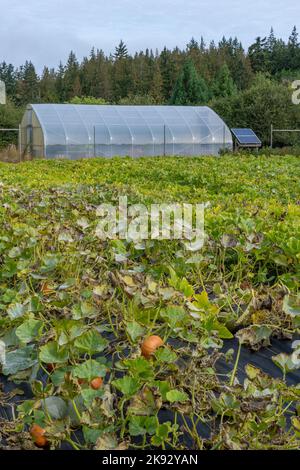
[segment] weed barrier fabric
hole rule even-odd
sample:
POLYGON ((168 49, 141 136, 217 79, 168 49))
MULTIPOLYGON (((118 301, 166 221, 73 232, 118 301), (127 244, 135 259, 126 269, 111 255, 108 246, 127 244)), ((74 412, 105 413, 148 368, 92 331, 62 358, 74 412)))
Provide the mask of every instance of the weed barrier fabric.
MULTIPOLYGON (((272 356, 282 353, 291 354, 292 350, 292 342, 300 339, 300 335, 296 335, 292 340, 285 340, 273 338, 270 346, 261 348, 259 351, 253 351, 243 345, 241 348, 236 377, 241 384, 246 377, 245 366, 250 364, 260 369, 274 378, 282 378, 282 373, 272 360, 272 356)), ((8 380, 5 376, 0 375, 0 386, 4 394, 12 392, 16 388, 24 393, 22 394, 17 394, 4 406, 0 404, 0 418, 9 421, 13 420, 16 406, 22 401, 33 397, 30 384, 26 382, 16 384, 8 380)), ((216 370, 219 375, 229 375, 232 371, 232 363, 228 363, 222 358, 216 362, 216 370)), ((300 369, 287 374, 286 381, 289 386, 295 386, 300 383, 300 369)), ((221 352, 225 353, 230 349, 234 350, 234 358, 238 350, 238 339, 226 340, 221 352)), ((175 416, 168 410, 162 410, 159 413, 160 422, 173 421, 175 416)), ((198 433, 203 438, 208 438, 210 433, 210 427, 201 423, 198 427, 198 433)), ((184 435, 182 441, 187 449, 192 449, 192 443, 189 436, 184 435)), ((72 447, 67 443, 62 443, 60 450, 72 450, 72 447)), ((37 378, 42 381, 46 381, 46 374, 42 371, 40 371, 37 378)), ((183 424, 182 420, 179 416, 178 423, 179 425, 183 424)), ((80 439, 82 432, 78 432, 77 438, 80 439)))

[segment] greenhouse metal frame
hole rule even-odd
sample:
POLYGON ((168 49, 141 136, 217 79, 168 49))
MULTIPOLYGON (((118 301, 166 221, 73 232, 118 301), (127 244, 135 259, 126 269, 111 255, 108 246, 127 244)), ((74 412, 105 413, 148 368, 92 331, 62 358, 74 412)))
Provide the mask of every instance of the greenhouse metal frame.
POLYGON ((21 124, 21 148, 23 153, 30 153, 33 157, 48 158, 63 158, 74 159, 95 157, 132 156, 130 157, 172 155, 218 155, 221 149, 232 149, 232 137, 229 129, 224 122, 213 110, 206 106, 132 106, 53 104, 33 104, 28 105, 21 124))

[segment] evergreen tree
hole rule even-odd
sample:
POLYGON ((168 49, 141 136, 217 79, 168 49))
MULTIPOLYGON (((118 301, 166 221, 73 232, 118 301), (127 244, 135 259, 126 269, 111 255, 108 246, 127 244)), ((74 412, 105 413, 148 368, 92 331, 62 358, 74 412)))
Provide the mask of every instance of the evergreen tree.
POLYGON ((128 52, 127 47, 123 41, 121 40, 119 44, 115 49, 115 51, 114 56, 115 60, 126 59, 128 56, 128 52))
POLYGON ((171 104, 184 105, 197 105, 207 103, 209 97, 208 88, 203 78, 199 78, 194 65, 191 59, 187 59, 184 64, 181 72, 176 82, 173 94, 171 100, 171 104))
POLYGON ((295 26, 287 42, 276 38, 273 28, 267 38, 257 38, 246 53, 238 38, 223 38, 217 45, 213 40, 207 48, 202 37, 199 41, 192 37, 184 50, 176 46, 172 51, 165 47, 160 53, 156 50, 155 54, 149 49, 130 55, 124 42, 120 41, 113 54, 106 56, 102 50, 92 49, 89 55, 79 63, 74 53, 70 53, 66 64, 61 63, 55 71, 46 67, 39 78, 33 64, 29 61, 19 68, 15 68, 10 64, 4 62, 0 63, 0 79, 5 82, 8 96, 16 104, 22 106, 27 103, 40 101, 47 102, 68 102, 75 96, 92 97, 110 102, 145 102, 166 103, 175 101, 179 103, 205 103, 212 91, 215 97, 232 96, 237 90, 247 90, 255 80, 256 75, 260 72, 271 75, 274 81, 283 81, 287 84, 292 80, 297 79, 300 68, 300 46, 297 30, 295 26), (211 91, 209 93, 207 83, 211 91))
POLYGON ((288 68, 292 70, 296 70, 300 69, 300 51, 299 36, 295 25, 294 27, 288 41, 287 53, 288 59, 288 68))
POLYGON ((256 72, 263 72, 267 71, 267 40, 265 36, 265 38, 257 37, 254 44, 251 45, 248 50, 248 53, 253 71, 256 72))
POLYGON ((20 70, 18 75, 18 79, 16 92, 16 98, 20 104, 27 104, 31 102, 33 103, 39 101, 40 97, 39 90, 39 79, 35 70, 35 68, 31 61, 26 61, 24 65, 20 70))
POLYGON ((173 87, 175 83, 176 79, 176 70, 172 55, 170 51, 165 47, 161 53, 159 60, 160 72, 162 80, 162 97, 165 102, 169 102, 172 95, 173 87))
POLYGON ((220 69, 213 83, 212 87, 213 95, 216 97, 224 97, 231 96, 236 93, 237 90, 233 80, 229 69, 226 63, 220 68, 220 69))
POLYGON ((187 51, 189 52, 194 51, 198 51, 199 49, 199 45, 197 41, 192 37, 192 38, 188 44, 187 45, 187 51))
POLYGON ((152 82, 149 91, 155 102, 155 103, 159 104, 163 104, 164 101, 162 87, 163 89, 163 83, 160 69, 158 61, 156 60, 153 65, 153 69, 152 82))
POLYGON ((1 64, 0 62, 0 80, 1 80, 5 83, 7 95, 14 99, 14 95, 16 90, 16 83, 17 81, 16 72, 13 65, 11 64, 7 64, 6 62, 2 62, 1 64))
POLYGON ((268 38, 267 39, 266 44, 266 48, 269 53, 272 54, 274 48, 276 44, 276 40, 273 27, 271 27, 270 33, 268 38))
POLYGON ((81 94, 81 86, 79 74, 79 64, 75 54, 72 50, 69 55, 65 71, 63 80, 64 84, 64 88, 65 100, 69 100, 73 97, 81 94))
POLYGON ((201 52, 204 52, 206 50, 206 46, 203 36, 201 36, 200 41, 200 43, 199 48, 201 52))
POLYGON ((40 82, 40 93, 41 101, 44 102, 57 102, 58 98, 56 90, 56 76, 55 71, 54 69, 50 69, 46 66, 43 71, 42 76, 40 82))
POLYGON ((56 76, 56 81, 55 85, 56 93, 58 97, 59 102, 64 102, 66 99, 66 94, 64 80, 65 68, 61 62, 60 62, 56 76))

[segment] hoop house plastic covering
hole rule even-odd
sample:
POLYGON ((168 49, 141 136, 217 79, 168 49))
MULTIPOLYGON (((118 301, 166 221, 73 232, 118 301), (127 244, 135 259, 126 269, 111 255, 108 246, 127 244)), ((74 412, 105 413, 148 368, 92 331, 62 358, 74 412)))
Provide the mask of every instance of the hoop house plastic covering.
POLYGON ((98 156, 111 157, 116 155, 137 157, 142 156, 171 155, 201 155, 210 154, 217 155, 222 148, 232 148, 232 139, 230 131, 220 117, 208 107, 172 106, 109 106, 87 105, 57 104, 36 104, 28 106, 22 121, 22 148, 36 157, 57 158, 68 158, 73 159, 98 156))

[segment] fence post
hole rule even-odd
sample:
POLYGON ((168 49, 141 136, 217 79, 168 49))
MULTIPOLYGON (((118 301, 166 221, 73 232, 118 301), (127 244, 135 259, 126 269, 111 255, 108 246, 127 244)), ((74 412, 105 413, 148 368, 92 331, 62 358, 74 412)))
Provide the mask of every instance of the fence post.
POLYGON ((271 131, 270 144, 270 148, 274 147, 273 146, 273 124, 271 124, 271 131))
POLYGON ((95 133, 96 135, 95 124, 93 127, 93 147, 94 157, 96 157, 96 143, 95 141, 96 137, 95 133))
POLYGON ((18 137, 18 142, 19 156, 19 160, 21 163, 22 157, 22 150, 21 133, 21 124, 19 124, 18 137))
POLYGON ((166 125, 164 125, 164 147, 163 154, 165 157, 166 153, 166 125))

